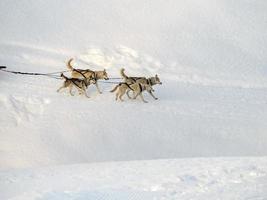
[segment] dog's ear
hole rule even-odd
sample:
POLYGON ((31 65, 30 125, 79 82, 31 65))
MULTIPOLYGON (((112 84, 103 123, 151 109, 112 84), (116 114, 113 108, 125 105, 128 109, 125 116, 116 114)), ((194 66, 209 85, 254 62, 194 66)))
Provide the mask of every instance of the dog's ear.
POLYGON ((154 76, 158 78, 158 75, 157 74, 154 76))
POLYGON ((103 71, 106 72, 106 71, 105 67, 103 71))

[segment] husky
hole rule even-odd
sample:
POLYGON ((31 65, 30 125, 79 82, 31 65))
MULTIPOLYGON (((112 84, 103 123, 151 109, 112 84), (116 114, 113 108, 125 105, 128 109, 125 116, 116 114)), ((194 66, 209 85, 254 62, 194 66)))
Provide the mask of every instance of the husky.
MULTIPOLYGON (((157 84, 160 84, 161 86, 162 83, 159 78, 157 74, 153 77, 148 78, 144 77, 129 77, 125 74, 125 70, 123 67, 120 71, 120 73, 125 82, 125 83, 130 84, 136 83, 147 84, 151 86, 151 87, 157 84)), ((154 96, 151 90, 147 90, 150 95, 156 100, 158 99, 158 98, 154 96)), ((127 93, 127 94, 129 98, 129 94, 130 90, 128 90, 127 93)))
POLYGON ((56 91, 59 92, 64 88, 69 88, 69 94, 73 96, 72 90, 73 86, 77 88, 79 92, 80 96, 83 93, 88 99, 89 97, 86 92, 87 87, 91 84, 95 84, 96 82, 96 81, 93 77, 92 79, 90 78, 81 79, 75 78, 70 78, 66 77, 63 73, 61 73, 61 77, 66 80, 62 83, 64 84, 56 91))
POLYGON ((94 83, 97 89, 97 90, 100 94, 102 93, 99 88, 97 81, 99 80, 102 79, 109 80, 108 75, 105 69, 102 71, 95 71, 88 69, 76 69, 72 66, 71 61, 72 63, 73 59, 72 57, 67 63, 67 68, 71 70, 72 79, 73 78, 88 78, 95 79, 96 81, 95 83, 94 83))
POLYGON ((116 87, 109 92, 113 92, 117 91, 116 96, 116 100, 118 100, 118 98, 122 101, 123 101, 122 96, 126 93, 129 98, 131 98, 127 92, 128 91, 130 90, 133 91, 134 95, 133 99, 136 99, 138 95, 140 97, 144 103, 148 103, 148 102, 144 100, 142 93, 145 90, 150 92, 154 91, 152 87, 148 84, 137 83, 129 84, 125 82, 122 82, 115 86, 116 87))

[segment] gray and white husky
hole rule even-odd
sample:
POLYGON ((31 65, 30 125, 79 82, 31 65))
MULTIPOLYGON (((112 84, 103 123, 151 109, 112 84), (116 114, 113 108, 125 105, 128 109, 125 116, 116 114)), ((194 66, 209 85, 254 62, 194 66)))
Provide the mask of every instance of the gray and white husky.
POLYGON ((122 101, 123 101, 122 96, 123 98, 123 95, 127 94, 129 98, 131 98, 127 92, 129 91, 133 91, 134 95, 133 99, 136 99, 138 95, 140 97, 144 103, 148 103, 148 102, 144 100, 144 98, 142 94, 142 92, 146 90, 146 91, 150 92, 154 91, 152 87, 148 84, 138 83, 129 84, 125 82, 122 82, 115 86, 116 87, 109 92, 113 92, 117 91, 116 94, 116 100, 118 100, 118 98, 122 101))
POLYGON ((105 69, 101 71, 95 71, 88 69, 77 69, 73 67, 71 63, 73 60, 73 58, 71 58, 67 63, 67 68, 71 70, 72 79, 73 78, 87 78, 92 79, 94 78, 96 80, 95 83, 94 83, 97 89, 97 90, 100 94, 102 93, 99 88, 97 81, 101 79, 109 80, 108 74, 107 73, 105 69))
MULTIPOLYGON (((122 77, 123 78, 125 83, 130 84, 128 85, 135 83, 147 84, 151 86, 151 87, 157 84, 160 84, 161 86, 162 82, 160 80, 159 76, 157 74, 153 77, 148 78, 144 77, 130 77, 126 75, 124 71, 126 70, 123 67, 120 71, 120 73, 122 77)), ((152 90, 147 90, 150 95, 156 100, 159 99, 157 98, 153 95, 152 90)), ((129 91, 128 89, 127 94, 129 96, 130 89, 129 91)))
POLYGON ((86 78, 82 79, 74 78, 70 78, 66 77, 62 72, 61 76, 64 80, 63 85, 56 91, 59 92, 64 88, 69 88, 69 92, 73 97, 72 88, 74 87, 78 89, 79 93, 79 94, 83 94, 87 97, 89 98, 89 97, 86 92, 87 87, 91 84, 95 84, 96 80, 93 78, 86 78))

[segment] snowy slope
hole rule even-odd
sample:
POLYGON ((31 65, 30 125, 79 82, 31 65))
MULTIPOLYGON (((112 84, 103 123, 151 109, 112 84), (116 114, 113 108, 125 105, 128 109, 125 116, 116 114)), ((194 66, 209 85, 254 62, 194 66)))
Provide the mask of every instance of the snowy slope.
POLYGON ((98 95, 94 87, 89 87, 90 100, 80 96, 70 97, 67 91, 59 94, 54 91, 62 84, 58 80, 43 78, 18 77, 13 75, 5 75, 5 81, 1 81, 1 113, 5 113, 1 117, 1 168, 38 166, 56 164, 67 164, 85 162, 121 160, 209 156, 257 156, 266 155, 266 144, 267 140, 266 131, 266 89, 217 88, 183 84, 172 81, 163 81, 164 85, 155 87, 156 91, 155 95, 159 97, 158 101, 153 100, 148 94, 144 98, 150 102, 146 105, 140 101, 115 102, 115 96, 108 92, 113 86, 102 82, 101 87, 104 91, 103 95, 98 95), (14 78, 23 84, 11 83, 14 78))
POLYGON ((52 167, 46 168, 15 170, 9 170, 4 172, 0 172, 0 198, 4 200, 6 199, 19 200, 58 200, 62 199, 67 200, 73 199, 86 200, 100 200, 105 199, 123 200, 127 199, 132 200, 146 199, 144 200, 159 199, 169 200, 182 199, 188 200, 193 199, 203 200, 210 199, 228 199, 226 200, 242 199, 265 200, 267 197, 267 159, 265 158, 242 158, 190 159, 148 161, 115 162, 111 163, 91 164, 52 167))
MULTIPOLYGON (((93 86, 89 87, 88 92, 91 98, 87 99, 79 96, 71 97, 68 92, 56 93, 62 81, 45 77, 32 77, 1 73, 1 94, 0 98, 1 106, 1 146, 1 163, 0 168, 37 166, 101 161, 167 158, 209 156, 263 156, 267 154, 266 145, 267 141, 266 130, 267 109, 266 104, 267 94, 265 88, 250 88, 242 87, 209 85, 181 81, 168 76, 168 68, 158 63, 156 59, 148 59, 148 55, 141 55, 136 51, 125 47, 121 47, 103 55, 98 49, 94 49, 95 55, 92 48, 86 56, 82 54, 77 58, 76 66, 81 65, 85 61, 91 60, 97 63, 94 68, 110 63, 108 59, 113 58, 114 60, 107 69, 111 77, 117 77, 120 66, 119 62, 128 63, 127 73, 135 75, 143 74, 150 76, 163 69, 166 73, 160 74, 163 84, 155 87, 155 95, 160 98, 157 102, 148 95, 144 95, 149 104, 144 104, 140 101, 115 102, 115 95, 108 92, 115 84, 99 83, 104 94, 99 95, 93 86)), ((29 64, 25 69, 32 71, 48 72, 52 71, 65 70, 65 64, 62 60, 62 66, 57 68, 50 66, 37 68, 30 61, 35 61, 29 58, 29 64)), ((38 50, 38 54, 47 56, 52 55, 38 50)), ((35 49, 27 53, 37 57, 35 49)), ((51 57, 50 62, 57 66, 56 62, 51 57)))
POLYGON ((146 94, 144 98, 150 102, 146 105, 139 100, 133 101, 115 102, 115 95, 108 92, 115 85, 105 82, 99 82, 104 94, 98 94, 92 85, 88 90, 90 100, 78 95, 71 97, 67 92, 55 93, 63 81, 46 77, 23 76, 0 72, 0 199, 134 199, 215 199, 266 199, 266 182, 267 128, 267 40, 266 15, 267 3, 263 0, 252 1, 244 0, 190 0, 186 1, 174 0, 127 0, 123 1, 67 0, 46 1, 38 0, 1 0, 0 5, 0 65, 5 65, 11 70, 46 73, 66 70, 66 61, 73 56, 76 68, 106 69, 110 77, 119 77, 119 69, 124 66, 127 74, 134 76, 151 76, 158 74, 164 84, 155 86, 155 95, 160 99, 156 101, 146 94), (126 179, 118 178, 122 174, 126 179), (159 161, 154 159, 168 159, 159 161))

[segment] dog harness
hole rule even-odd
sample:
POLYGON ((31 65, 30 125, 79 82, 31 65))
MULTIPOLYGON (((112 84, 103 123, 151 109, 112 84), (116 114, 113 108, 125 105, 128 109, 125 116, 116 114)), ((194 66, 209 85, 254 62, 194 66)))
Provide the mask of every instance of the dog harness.
MULTIPOLYGON (((119 84, 121 86, 123 84, 125 84, 129 89, 133 91, 133 90, 128 83, 124 82, 119 84)), ((132 84, 131 83, 131 85, 132 85, 132 84)))
POLYGON ((144 91, 143 90, 142 86, 139 82, 138 86, 139 84, 140 92, 144 91))
MULTIPOLYGON (((80 74, 85 78, 87 77, 85 76, 84 73, 83 74, 81 70, 74 69, 72 70, 80 74)), ((86 73, 88 71, 86 70, 82 70, 86 73)))
POLYGON ((151 78, 150 78, 148 79, 147 80, 147 84, 151 86, 153 86, 153 84, 151 78))

